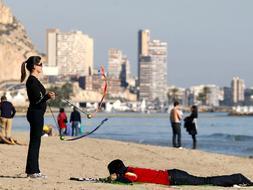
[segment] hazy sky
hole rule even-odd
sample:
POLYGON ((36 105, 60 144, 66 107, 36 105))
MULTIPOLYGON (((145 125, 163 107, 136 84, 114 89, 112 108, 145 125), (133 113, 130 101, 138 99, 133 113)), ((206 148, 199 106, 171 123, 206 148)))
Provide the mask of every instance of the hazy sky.
POLYGON ((46 28, 58 28, 65 32, 72 30, 80 30, 85 33, 94 38, 95 60, 95 66, 104 64, 107 68, 107 53, 109 48, 119 48, 127 55, 130 61, 132 71, 136 76, 137 70, 137 33, 139 29, 151 29, 151 39, 159 39, 168 43, 168 83, 183 87, 187 87, 198 84, 216 84, 222 86, 229 86, 233 76, 238 76, 244 79, 247 87, 253 86, 253 13, 252 9, 253 5, 253 0, 70 0, 5 0, 5 2, 12 10, 14 14, 25 26, 30 37, 35 45, 40 51, 45 52, 46 28))

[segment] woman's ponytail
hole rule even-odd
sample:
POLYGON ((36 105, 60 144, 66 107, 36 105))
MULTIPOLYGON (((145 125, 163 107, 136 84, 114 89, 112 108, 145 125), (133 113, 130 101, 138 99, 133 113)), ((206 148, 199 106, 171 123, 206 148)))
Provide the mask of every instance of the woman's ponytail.
POLYGON ((21 77, 20 81, 21 83, 25 80, 26 76, 26 70, 25 65, 26 67, 26 62, 23 62, 21 66, 21 77))

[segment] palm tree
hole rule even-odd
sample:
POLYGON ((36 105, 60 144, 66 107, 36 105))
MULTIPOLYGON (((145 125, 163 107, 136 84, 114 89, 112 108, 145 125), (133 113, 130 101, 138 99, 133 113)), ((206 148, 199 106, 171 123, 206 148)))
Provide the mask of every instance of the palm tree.
POLYGON ((207 103, 207 97, 210 92, 211 92, 210 87, 204 86, 206 87, 204 87, 202 92, 198 94, 197 100, 201 101, 202 103, 202 105, 206 105, 207 103))
POLYGON ((179 94, 178 96, 179 89, 175 87, 173 88, 167 92, 167 96, 169 104, 171 102, 178 101, 179 100, 179 96, 178 98, 179 94))

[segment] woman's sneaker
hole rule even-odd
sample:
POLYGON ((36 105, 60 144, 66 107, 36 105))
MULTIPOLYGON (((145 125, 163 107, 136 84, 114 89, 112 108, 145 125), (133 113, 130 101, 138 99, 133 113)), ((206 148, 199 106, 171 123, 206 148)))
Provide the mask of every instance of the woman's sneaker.
POLYGON ((27 177, 30 178, 36 178, 47 179, 47 176, 42 174, 43 173, 35 173, 33 174, 27 174, 27 177))

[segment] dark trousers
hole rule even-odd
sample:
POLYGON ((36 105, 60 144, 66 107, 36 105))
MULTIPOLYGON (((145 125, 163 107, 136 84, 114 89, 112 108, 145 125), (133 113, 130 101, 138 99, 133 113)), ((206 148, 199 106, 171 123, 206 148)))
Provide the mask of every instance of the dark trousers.
POLYGON ((239 173, 238 174, 226 175, 219 176, 205 177, 199 177, 191 175, 184 171, 176 169, 171 169, 173 170, 168 170, 168 171, 170 178, 171 185, 209 185, 222 186, 227 187, 235 185, 253 185, 253 183, 248 179, 246 177, 239 173))
POLYGON ((197 143, 196 136, 195 134, 192 134, 193 145, 193 149, 197 149, 196 148, 197 143))
POLYGON ((181 147, 181 129, 180 125, 182 124, 173 122, 171 123, 173 135, 172 140, 173 147, 181 147))
POLYGON ((79 135, 79 131, 78 124, 79 126, 79 121, 73 121, 72 124, 72 136, 78 136, 79 135))
POLYGON ((60 132, 60 136, 62 136, 66 135, 66 128, 59 128, 60 132))
POLYGON ((44 112, 40 110, 28 110, 27 115, 27 119, 30 124, 30 139, 28 152, 27 159, 26 168, 26 172, 27 174, 40 173, 39 166, 39 153, 43 128, 44 122, 44 112))

